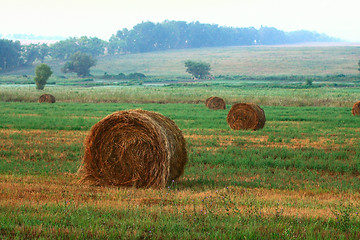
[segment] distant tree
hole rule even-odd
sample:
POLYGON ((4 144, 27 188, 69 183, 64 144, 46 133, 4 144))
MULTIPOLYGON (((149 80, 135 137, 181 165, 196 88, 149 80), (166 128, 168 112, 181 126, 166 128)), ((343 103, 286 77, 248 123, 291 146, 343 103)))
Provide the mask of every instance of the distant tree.
POLYGON ((19 41, 15 41, 4 39, 0 39, 0 68, 4 71, 18 67, 22 65, 21 50, 21 45, 19 41))
POLYGON ((136 73, 132 73, 128 74, 127 78, 130 79, 141 79, 146 78, 146 75, 142 74, 144 73, 140 73, 134 72, 136 73))
POLYGON ((307 87, 308 86, 312 86, 313 82, 311 79, 307 79, 306 82, 307 87))
POLYGON ((40 45, 38 58, 41 62, 42 64, 44 61, 45 57, 49 56, 50 52, 50 47, 46 44, 44 43, 40 45))
POLYGON ((359 66, 358 70, 360 71, 360 61, 359 59, 358 66, 359 66))
POLYGON ((64 40, 55 43, 50 46, 50 52, 52 57, 63 60, 69 59, 72 55, 78 52, 89 54, 94 57, 104 54, 106 42, 96 37, 91 38, 84 36, 79 38, 71 38, 64 40))
POLYGON ((113 55, 118 54, 123 53, 126 47, 126 42, 120 38, 116 35, 112 35, 109 40, 108 44, 107 45, 107 50, 108 54, 113 55))
POLYGON ((258 43, 267 45, 272 44, 282 44, 286 43, 286 36, 284 32, 275 28, 271 27, 262 27, 258 30, 257 35, 257 41, 258 43))
POLYGON ((167 34, 166 38, 163 38, 165 47, 167 49, 174 49, 185 48, 189 47, 188 42, 189 42, 189 38, 187 32, 189 28, 188 24, 184 21, 171 21, 165 20, 162 24, 164 30, 167 34))
POLYGON ((262 27, 256 30, 254 27, 246 28, 223 27, 216 24, 203 24, 199 22, 195 22, 187 23, 183 21, 172 21, 166 20, 161 23, 143 22, 134 26, 131 30, 125 28, 121 30, 117 31, 116 35, 109 40, 108 50, 109 54, 116 53, 121 48, 123 52, 127 52, 131 53, 155 51, 169 49, 193 48, 204 47, 227 46, 253 45, 256 44, 281 44, 301 42, 322 42, 337 41, 339 40, 322 34, 302 30, 294 32, 285 32, 272 27, 262 27))
POLYGON ((221 40, 219 34, 218 34, 221 29, 217 26, 219 25, 204 24, 200 23, 197 21, 198 22, 193 22, 188 25, 187 36, 188 34, 188 46, 192 48, 217 46, 221 40))
POLYGON ((146 52, 153 51, 161 49, 162 41, 160 31, 161 25, 157 24, 147 21, 140 24, 135 25, 131 31, 124 33, 118 32, 118 35, 126 34, 127 45, 127 50, 131 52, 146 52))
POLYGON ((96 57, 101 55, 104 54, 106 44, 108 44, 105 41, 100 39, 96 37, 90 37, 82 36, 82 37, 75 39, 75 44, 80 47, 79 48, 78 51, 89 54, 93 57, 96 57))
POLYGON ((45 86, 48 79, 52 74, 51 68, 46 64, 41 64, 37 66, 35 70, 35 76, 34 80, 36 84, 36 89, 41 90, 43 90, 45 86))
POLYGON ((71 61, 67 62, 61 70, 64 73, 70 72, 74 72, 76 73, 78 77, 85 77, 90 75, 90 69, 91 67, 96 65, 96 60, 91 57, 93 56, 80 52, 76 52, 76 53, 70 56, 71 61))
POLYGON ((70 58, 69 57, 77 51, 77 47, 72 38, 69 39, 60 41, 50 45, 50 55, 54 58, 62 60, 66 60, 70 58))
POLYGON ((39 58, 40 58, 40 44, 29 44, 27 45, 22 45, 22 57, 24 61, 24 64, 28 66, 32 65, 35 60, 39 58))
POLYGON ((201 79, 205 77, 210 75, 210 64, 202 62, 197 62, 189 60, 188 59, 185 63, 186 71, 187 72, 191 74, 197 79, 201 79))
POLYGON ((327 35, 305 30, 297 30, 299 31, 294 31, 285 33, 286 35, 286 43, 290 43, 290 44, 294 43, 305 42, 333 42, 340 41, 339 39, 327 36, 327 35))

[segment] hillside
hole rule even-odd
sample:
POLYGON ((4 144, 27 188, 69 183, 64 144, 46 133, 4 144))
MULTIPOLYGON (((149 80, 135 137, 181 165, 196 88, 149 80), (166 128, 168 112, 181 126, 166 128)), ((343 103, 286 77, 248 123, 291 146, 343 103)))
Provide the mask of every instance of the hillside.
MULTIPOLYGON (((108 55, 97 57, 97 65, 91 69, 91 74, 96 75, 102 75, 106 72, 110 74, 140 72, 147 75, 168 76, 189 76, 185 71, 184 62, 188 59, 207 62, 211 64, 211 73, 214 75, 316 75, 339 74, 358 74, 357 64, 359 60, 360 48, 356 46, 288 46, 262 46, 240 47, 221 47, 160 51, 145 53, 114 55, 108 55)), ((56 76, 64 75, 60 70, 65 61, 53 61, 47 60, 44 62, 51 66, 56 76)), ((31 67, 6 73, 6 75, 33 75, 36 64, 31 67)))
POLYGON ((97 66, 92 69, 92 72, 98 74, 104 72, 115 74, 122 72, 126 73, 133 72, 140 72, 150 75, 186 75, 184 64, 187 59, 204 61, 211 64, 212 72, 213 75, 292 75, 353 74, 358 73, 357 66, 358 58, 360 51, 359 47, 331 46, 324 47, 300 46, 255 46, 251 47, 235 47, 205 48, 185 50, 177 50, 125 55, 111 56, 100 57, 97 66))

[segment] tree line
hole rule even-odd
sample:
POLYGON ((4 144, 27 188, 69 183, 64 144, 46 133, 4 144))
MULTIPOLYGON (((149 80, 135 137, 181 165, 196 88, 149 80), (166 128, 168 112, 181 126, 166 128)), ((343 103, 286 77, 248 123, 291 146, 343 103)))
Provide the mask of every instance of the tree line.
POLYGON ((161 23, 145 22, 136 25, 130 30, 125 28, 112 35, 108 42, 95 37, 91 37, 69 38, 49 45, 45 44, 37 44, 21 45, 19 41, 15 41, 4 39, 0 39, 0 71, 5 71, 19 67, 32 65, 36 60, 43 62, 45 58, 49 57, 53 59, 66 60, 70 59, 75 54, 79 52, 88 54, 95 58, 100 55, 109 54, 115 54, 138 53, 171 49, 197 48, 204 47, 239 46, 244 46, 260 44, 263 45, 286 44, 305 42, 323 42, 336 41, 338 40, 323 34, 302 30, 303 31, 285 32, 272 27, 262 27, 258 29, 252 27, 246 28, 242 28, 222 27, 215 24, 204 24, 197 22, 188 23, 183 21, 165 21, 161 23))
POLYGON ((49 57, 53 59, 64 60, 70 60, 77 54, 82 53, 87 54, 94 58, 101 55, 105 54, 105 50, 107 45, 107 42, 96 37, 92 38, 84 36, 79 38, 69 38, 50 45, 44 44, 35 44, 21 45, 20 41, 16 41, 4 39, 0 39, 0 72, 26 66, 30 66, 37 60, 43 63, 45 58, 49 57))
POLYGON ((222 27, 215 24, 204 24, 197 22, 188 23, 183 21, 165 21, 161 23, 144 22, 135 26, 130 30, 125 28, 119 31, 109 39, 108 46, 108 51, 110 54, 123 53, 137 53, 161 50, 208 47, 235 46, 244 46, 260 44, 265 45, 290 44, 304 42, 331 42, 340 40, 325 35, 304 30, 289 32, 285 32, 272 27, 262 27, 258 29, 253 27, 245 28, 222 27))

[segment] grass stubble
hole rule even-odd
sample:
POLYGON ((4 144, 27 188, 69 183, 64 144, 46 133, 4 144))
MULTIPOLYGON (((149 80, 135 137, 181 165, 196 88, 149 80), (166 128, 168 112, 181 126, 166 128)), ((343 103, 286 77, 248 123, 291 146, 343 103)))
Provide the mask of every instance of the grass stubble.
POLYGON ((2 123, 0 147, 0 236, 5 239, 20 238, 130 238, 138 239, 163 238, 206 239, 221 238, 238 239, 244 238, 293 239, 310 238, 359 239, 360 220, 358 214, 360 203, 359 125, 356 117, 351 116, 350 108, 292 107, 265 107, 267 122, 265 129, 257 131, 234 131, 228 128, 225 120, 227 112, 211 111, 201 104, 197 105, 183 104, 141 104, 135 106, 149 110, 156 110, 174 120, 183 132, 189 148, 189 162, 182 178, 159 190, 79 185, 76 173, 82 158, 83 144, 88 129, 103 115, 122 109, 133 108, 134 104, 104 104, 56 103, 54 107, 32 105, 28 103, 1 103, 3 116, 8 124, 2 123), (42 116, 50 116, 62 124, 54 125, 44 125, 42 116))
POLYGON ((359 47, 261 47, 208 48, 101 57, 92 72, 95 77, 83 80, 61 75, 59 64, 50 62, 54 73, 43 92, 36 91, 32 79, 33 69, 0 77, 0 239, 6 239, 179 239, 293 239, 360 239, 360 220, 358 215, 360 204, 360 147, 359 117, 351 116, 351 108, 358 99, 359 94, 357 66, 359 47), (83 156, 83 142, 90 127, 107 115, 117 111, 137 108, 159 112, 175 121, 184 134, 188 146, 189 160, 183 176, 162 189, 140 189, 79 185, 76 173, 83 156), (220 96, 226 101, 228 110, 236 102, 254 102, 266 111, 266 127, 257 131, 232 131, 225 122, 227 111, 211 111, 202 104, 210 96, 220 96), (189 76, 184 76, 184 61, 189 59, 199 60, 211 63, 214 81, 192 81, 189 76), (143 82, 106 82, 96 78, 106 72, 110 74, 141 72, 150 77, 143 82), (39 97, 45 91, 56 96, 56 104, 36 104, 39 97), (305 86, 306 80, 310 80, 312 86, 305 86))

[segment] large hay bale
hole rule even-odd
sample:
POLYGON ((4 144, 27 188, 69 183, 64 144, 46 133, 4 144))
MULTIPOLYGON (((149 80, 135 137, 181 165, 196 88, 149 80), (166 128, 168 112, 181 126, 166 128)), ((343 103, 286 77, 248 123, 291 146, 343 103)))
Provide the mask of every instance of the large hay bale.
POLYGON ((249 129, 256 130, 263 128, 266 120, 264 111, 258 105, 251 103, 238 103, 234 105, 233 105, 229 112, 227 116, 227 122, 230 127, 235 130, 241 130, 241 129, 245 130, 249 129))
POLYGON ((54 96, 50 94, 44 94, 40 96, 38 100, 39 103, 55 103, 56 101, 54 96))
POLYGON ((93 126, 85 142, 85 152, 82 165, 78 172, 83 176, 81 181, 97 185, 133 186, 138 187, 164 187, 168 181, 177 179, 183 172, 188 159, 186 148, 186 143, 181 131, 172 120, 158 113, 142 110, 129 110, 116 112, 106 117, 93 126))
POLYGON ((360 115, 360 101, 356 102, 353 106, 352 111, 352 115, 356 116, 354 115, 360 115))
POLYGON ((226 105, 225 101, 221 98, 219 97, 213 96, 206 99, 205 104, 208 108, 216 110, 221 109, 226 109, 226 105))

